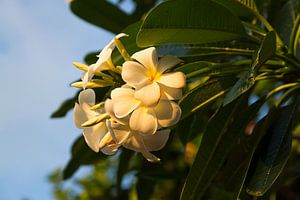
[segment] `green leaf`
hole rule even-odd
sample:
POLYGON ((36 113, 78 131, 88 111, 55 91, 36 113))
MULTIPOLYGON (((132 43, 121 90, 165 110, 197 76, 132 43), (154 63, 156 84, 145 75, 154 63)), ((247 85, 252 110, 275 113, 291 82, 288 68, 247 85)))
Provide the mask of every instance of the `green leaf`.
POLYGON ((273 31, 269 32, 268 32, 266 36, 264 38, 259 48, 255 53, 253 57, 253 62, 251 66, 253 70, 256 70, 262 65, 275 54, 276 48, 276 33, 273 31))
POLYGON ((187 93, 183 96, 179 102, 179 104, 182 110, 182 119, 186 118, 188 116, 203 107, 214 101, 225 94, 225 92, 229 86, 230 87, 233 83, 233 82, 232 78, 224 78, 220 79, 214 79, 198 86, 187 93))
POLYGON ((288 159, 291 148, 291 143, 292 137, 290 132, 291 130, 291 125, 295 110, 296 106, 296 102, 282 112, 278 120, 277 119, 267 131, 265 143, 261 144, 262 148, 259 152, 259 160, 253 175, 247 188, 247 192, 251 195, 256 196, 263 196, 270 188, 276 180, 282 171, 285 166, 288 159))
POLYGON ((165 44, 175 43, 194 44, 198 44, 229 40, 240 38, 245 36, 245 30, 239 19, 224 7, 218 4, 208 0, 173 0, 171 1, 166 1, 160 4, 156 7, 147 15, 145 20, 137 37, 137 44, 142 47, 165 44))
POLYGON ((184 186, 183 191, 180 198, 185 200, 194 199, 201 199, 214 178, 222 166, 230 150, 244 132, 245 128, 250 120, 252 120, 256 115, 260 107, 260 104, 256 104, 248 109, 248 94, 245 94, 244 96, 228 105, 219 109, 218 111, 209 122, 203 136, 201 144, 184 186))
POLYGON ((289 53, 293 54, 295 57, 297 54, 297 50, 299 42, 300 36, 300 15, 299 13, 295 21, 290 38, 289 53))
POLYGON ((255 17, 254 12, 258 12, 256 5, 254 0, 212 0, 222 5, 236 15, 242 18, 250 19, 254 19, 252 18, 255 17))
POLYGON ((150 200, 154 191, 156 183, 156 181, 149 179, 139 178, 136 185, 138 199, 145 200, 150 200))
POLYGON ((65 180, 71 177, 78 170, 81 165, 86 165, 93 164, 107 157, 103 154, 98 154, 91 150, 87 145, 85 141, 83 136, 80 136, 74 143, 71 150, 72 156, 66 167, 64 168, 63 173, 63 179, 65 180))
POLYGON ((248 70, 248 71, 242 73, 241 77, 230 90, 226 95, 224 100, 223 105, 226 105, 230 103, 240 96, 241 95, 249 90, 255 84, 255 80, 253 76, 254 76, 252 70, 248 70))
POLYGON ((70 2, 70 7, 73 13, 84 20, 95 25, 105 29, 114 33, 119 33, 121 30, 134 21, 132 18, 117 7, 110 3, 104 0, 74 0, 70 2))
POLYGON ((74 107, 77 100, 78 92, 75 96, 64 101, 57 110, 53 113, 52 112, 51 118, 58 118, 65 117, 69 110, 70 110, 74 107))

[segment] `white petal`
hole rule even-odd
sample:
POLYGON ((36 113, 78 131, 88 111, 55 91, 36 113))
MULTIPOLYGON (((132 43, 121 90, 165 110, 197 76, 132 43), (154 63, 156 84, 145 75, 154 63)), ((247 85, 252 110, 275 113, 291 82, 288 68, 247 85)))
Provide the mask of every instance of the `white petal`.
POLYGON ((121 88, 117 88, 111 91, 111 98, 114 99, 118 99, 120 97, 125 96, 129 96, 133 97, 134 95, 134 90, 130 88, 122 87, 121 88))
POLYGON ((182 96, 182 89, 180 88, 175 88, 164 86, 166 85, 159 84, 160 87, 161 97, 162 100, 179 100, 182 96))
POLYGON ((127 61, 123 64, 121 76, 123 80, 128 84, 133 87, 137 88, 141 87, 149 82, 150 77, 147 76, 147 70, 145 67, 138 63, 133 61, 127 61))
POLYGON ((136 99, 140 100, 144 105, 148 106, 152 106, 156 104, 159 100, 160 96, 160 89, 159 85, 155 82, 152 82, 154 83, 145 86, 137 90, 136 89, 135 95, 134 93, 136 99))
POLYGON ((157 50, 153 47, 152 47, 139 51, 132 55, 132 57, 144 66, 149 70, 152 71, 156 71, 157 69, 158 59, 156 51, 157 50))
POLYGON ((160 69, 158 69, 160 73, 162 73, 171 68, 183 62, 182 60, 174 56, 165 56, 161 58, 158 62, 158 68, 160 69))
POLYGON ((179 106, 174 102, 166 100, 161 100, 154 109, 159 125, 163 127, 168 127, 173 125, 176 124, 179 120, 181 116, 181 110, 179 106))
POLYGON ((95 92, 91 89, 87 89, 81 92, 80 93, 78 98, 79 102, 80 105, 84 103, 85 103, 92 106, 95 105, 95 97, 96 99, 95 92))
POLYGON ((82 77, 81 77, 83 85, 83 89, 85 89, 89 81, 93 78, 94 74, 94 71, 93 66, 91 66, 89 67, 87 72, 83 72, 82 77))
POLYGON ((113 100, 113 104, 115 116, 118 118, 124 118, 126 117, 136 109, 141 103, 140 101, 135 99, 135 98, 128 96, 123 96, 113 100))
POLYGON ((144 144, 148 151, 157 151, 163 148, 167 142, 169 137, 170 131, 169 129, 167 129, 158 131, 153 135, 144 135, 142 138, 144 142, 144 144))
POLYGON ((107 129, 105 123, 101 122, 103 123, 98 123, 97 125, 90 127, 84 128, 83 134, 86 142, 91 149, 96 152, 99 152, 99 145, 101 141, 102 138, 106 135, 108 130, 107 129))
POLYGON ((110 145, 109 145, 101 149, 101 152, 107 155, 111 155, 115 154, 118 149, 120 146, 121 145, 116 144, 112 144, 110 145))
POLYGON ((95 64, 94 67, 95 67, 94 69, 96 70, 104 63, 111 59, 112 49, 113 48, 104 48, 97 57, 99 58, 95 64))
POLYGON ((144 152, 141 152, 144 157, 150 162, 159 162, 160 160, 161 159, 157 157, 151 153, 147 151, 142 151, 144 152))
POLYGON ((111 135, 112 139, 118 144, 122 144, 123 142, 127 140, 130 135, 130 130, 128 126, 122 125, 116 122, 109 120, 107 122, 107 126, 111 135))
POLYGON ((145 150, 144 147, 142 139, 140 135, 136 132, 131 132, 128 138, 124 141, 122 145, 126 148, 127 148, 134 151, 140 152, 145 150))
POLYGON ((140 132, 143 134, 154 134, 156 131, 158 126, 157 121, 154 110, 152 108, 142 107, 137 108, 132 114, 130 118, 129 125, 130 123, 130 128, 135 131, 140 132))
POLYGON ((88 116, 87 115, 82 109, 78 103, 76 103, 74 109, 74 122, 76 127, 78 128, 82 128, 81 125, 82 124, 88 120, 88 116))
POLYGON ((169 73, 163 74, 161 75, 159 80, 156 81, 166 86, 176 88, 183 88, 185 85, 185 75, 181 72, 171 72, 173 73, 169 73))
POLYGON ((108 145, 112 143, 116 143, 113 141, 113 139, 110 133, 111 132, 106 132, 108 133, 105 133, 101 139, 99 144, 99 148, 101 149, 108 145))
POLYGON ((105 102, 104 108, 105 106, 105 112, 107 112, 112 119, 120 123, 120 124, 124 124, 128 123, 129 119, 129 117, 121 118, 117 118, 114 112, 113 107, 113 101, 111 99, 107 99, 105 102))

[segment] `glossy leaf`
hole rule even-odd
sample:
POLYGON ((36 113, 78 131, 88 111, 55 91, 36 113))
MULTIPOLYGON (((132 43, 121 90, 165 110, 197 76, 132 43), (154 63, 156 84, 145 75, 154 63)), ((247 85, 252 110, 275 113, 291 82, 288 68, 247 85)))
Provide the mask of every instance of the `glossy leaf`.
POLYGON ((182 110, 182 119, 186 118, 186 117, 208 104, 214 101, 225 94, 225 92, 229 86, 230 87, 233 83, 233 82, 232 78, 224 78, 222 79, 215 79, 208 82, 200 85, 187 93, 183 96, 179 102, 179 104, 182 110))
POLYGON ((262 149, 259 154, 259 160, 256 168, 253 175, 247 188, 248 193, 254 196, 263 196, 277 179, 284 167, 288 159, 291 148, 291 141, 292 137, 290 132, 291 130, 291 123, 294 115, 296 104, 292 104, 286 109, 284 111, 276 122, 274 122, 272 127, 267 131, 267 138, 264 144, 262 144, 262 149))
POLYGON ((147 15, 145 20, 137 37, 137 42, 139 46, 149 46, 174 43, 195 44, 207 43, 219 41, 223 41, 237 39, 245 36, 245 31, 239 19, 224 7, 208 0, 200 0, 196 1, 192 0, 175 0, 171 1, 166 1, 160 4, 156 7, 147 15))
POLYGON ((253 19, 253 18, 255 15, 253 13, 258 11, 254 0, 212 0, 222 5, 231 11, 231 12, 240 17, 248 19, 253 19))
POLYGON ((72 0, 70 4, 70 7, 73 13, 84 20, 95 25, 105 29, 114 33, 119 33, 121 30, 134 21, 130 16, 121 10, 116 6, 104 0, 72 0))
POLYGON ((201 199, 214 178, 222 166, 227 156, 233 145, 240 137, 243 134, 248 122, 255 117, 260 107, 260 104, 256 104, 248 109, 248 95, 246 94, 239 99, 224 107, 220 108, 218 112, 213 117, 209 122, 203 136, 202 141, 195 159, 184 186, 181 198, 185 200, 194 199, 201 199))
POLYGON ((87 145, 85 141, 83 136, 80 136, 74 143, 71 150, 72 156, 66 167, 64 168, 63 173, 63 179, 65 180, 71 177, 78 170, 81 165, 84 165, 93 164, 107 157, 106 156, 106 155, 100 153, 98 154, 91 150, 87 145))
POLYGON ((121 153, 119 157, 119 160, 117 172, 117 187, 119 194, 120 194, 122 179, 123 181, 123 176, 125 175, 129 168, 130 161, 132 157, 134 154, 134 152, 130 150, 123 148, 121 153))
POLYGON ((273 31, 272 31, 268 33, 267 34, 263 40, 259 48, 255 53, 253 57, 253 62, 251 66, 252 68, 252 70, 256 70, 262 65, 275 54, 276 48, 276 33, 273 31))

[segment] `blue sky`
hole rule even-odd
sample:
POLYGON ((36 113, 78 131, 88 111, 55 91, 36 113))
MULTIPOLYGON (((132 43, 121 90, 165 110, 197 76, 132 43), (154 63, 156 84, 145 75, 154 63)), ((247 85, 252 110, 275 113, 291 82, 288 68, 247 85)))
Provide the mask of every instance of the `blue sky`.
POLYGON ((1 0, 0 13, 0 60, 1 88, 0 103, 1 107, 0 118, 0 200, 17 200, 25 197, 32 200, 51 199, 51 186, 47 181, 47 175, 55 168, 64 166, 69 158, 69 150, 73 141, 81 132, 74 127, 71 113, 65 118, 57 120, 49 119, 50 115, 59 105, 65 99, 74 95, 76 89, 69 87, 69 83, 75 80, 80 76, 80 72, 70 64, 74 61, 82 61, 84 55, 89 52, 100 49, 111 39, 113 35, 81 20, 71 13, 67 3, 62 0, 49 1, 33 0, 1 0))

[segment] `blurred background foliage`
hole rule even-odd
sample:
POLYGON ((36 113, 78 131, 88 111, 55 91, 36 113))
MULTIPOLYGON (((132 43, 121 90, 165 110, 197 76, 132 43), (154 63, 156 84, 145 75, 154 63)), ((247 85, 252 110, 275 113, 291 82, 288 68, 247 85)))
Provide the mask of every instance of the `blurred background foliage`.
MULTIPOLYGON (((299 67, 300 52, 298 41, 292 41, 293 36, 299 39, 300 30, 299 26, 300 0, 200 0, 172 0, 168 1, 148 0, 131 0, 134 9, 129 13, 118 6, 125 0, 115 2, 102 0, 73 0, 70 4, 71 11, 80 18, 112 33, 126 32, 130 37, 121 39, 130 55, 145 46, 156 46, 160 56, 169 54, 178 56, 184 60, 186 64, 176 69, 186 74, 188 83, 185 97, 178 102, 183 110, 182 120, 172 131, 170 139, 164 149, 155 153, 161 158, 162 162, 154 164, 147 161, 139 155, 123 148, 116 155, 108 157, 102 154, 97 154, 90 150, 85 143, 83 136, 79 136, 72 146, 71 153, 72 157, 64 169, 55 170, 48 178, 53 185, 53 194, 57 200, 136 199, 145 200, 178 199, 199 199, 224 200, 241 199, 300 200, 300 147, 299 88, 297 84, 277 93, 279 87, 299 81, 299 67), (81 177, 71 178, 80 167, 88 164, 92 169, 90 173, 81 177), (192 8, 199 9, 199 13, 188 13, 181 12, 192 8), (171 29, 173 25, 179 26, 181 31, 171 29), (207 17, 207 21, 198 21, 203 16, 207 17), (182 193, 186 178, 188 180, 182 193), (282 106, 276 106, 279 100, 282 106), (253 80, 252 73, 256 76, 253 80)), ((52 114, 53 118, 64 117, 77 100, 77 95, 67 100, 52 114)), ((111 88, 96 88, 97 102, 106 98, 111 88)), ((87 54, 85 58, 86 65, 94 63, 99 50, 87 54)), ((114 63, 122 64, 121 56, 115 51, 112 56, 114 63)))

